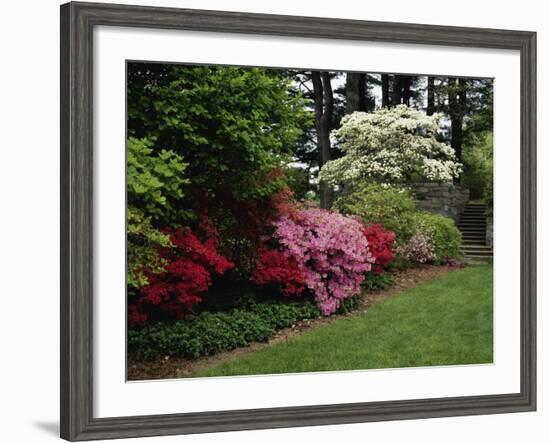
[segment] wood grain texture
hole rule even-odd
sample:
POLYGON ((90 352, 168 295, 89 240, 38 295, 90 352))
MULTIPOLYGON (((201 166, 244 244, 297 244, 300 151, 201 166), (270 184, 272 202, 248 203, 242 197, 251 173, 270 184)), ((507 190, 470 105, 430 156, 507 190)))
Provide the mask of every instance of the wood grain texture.
POLYGON ((61 6, 61 235, 61 437, 69 441, 304 426, 525 411, 536 410, 536 84, 536 34, 531 32, 301 17, 88 3, 69 3, 61 6), (362 403, 145 416, 93 418, 93 246, 92 41, 93 27, 98 25, 275 35, 308 38, 322 38, 519 50, 521 58, 521 382, 521 392, 517 394, 362 403))

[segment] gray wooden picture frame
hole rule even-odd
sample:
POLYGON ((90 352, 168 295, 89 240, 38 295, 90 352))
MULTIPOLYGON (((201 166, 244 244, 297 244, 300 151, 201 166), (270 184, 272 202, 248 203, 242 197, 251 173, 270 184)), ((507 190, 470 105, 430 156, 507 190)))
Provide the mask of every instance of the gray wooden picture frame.
POLYGON ((536 33, 531 32, 318 18, 87 3, 69 3, 61 6, 61 276, 61 437, 70 441, 304 426, 527 411, 536 410, 536 33), (93 228, 92 63, 93 28, 98 25, 254 34, 438 45, 480 48, 510 49, 520 51, 521 65, 521 290, 519 296, 521 300, 521 392, 492 395, 260 409, 122 417, 94 418, 93 411, 93 228))

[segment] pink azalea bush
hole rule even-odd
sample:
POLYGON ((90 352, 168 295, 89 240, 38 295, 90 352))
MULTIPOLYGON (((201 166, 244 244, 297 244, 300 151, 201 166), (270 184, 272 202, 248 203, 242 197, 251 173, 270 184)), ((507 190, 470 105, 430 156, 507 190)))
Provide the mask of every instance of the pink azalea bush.
POLYGON ((318 209, 302 209, 291 215, 282 217, 274 223, 275 229, 274 236, 285 254, 293 259, 301 274, 305 285, 313 294, 318 305, 324 315, 330 315, 338 309, 342 300, 358 293, 366 272, 370 271, 374 259, 369 251, 367 239, 363 233, 364 227, 360 221, 334 212, 318 209))

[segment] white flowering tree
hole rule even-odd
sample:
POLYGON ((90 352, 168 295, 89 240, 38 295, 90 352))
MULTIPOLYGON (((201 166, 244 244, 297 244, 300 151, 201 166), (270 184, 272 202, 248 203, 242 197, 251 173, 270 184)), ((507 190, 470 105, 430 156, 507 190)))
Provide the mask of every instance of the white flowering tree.
POLYGON ((359 180, 368 180, 391 183, 413 181, 451 182, 460 174, 462 166, 457 160, 452 148, 436 139, 440 119, 439 115, 427 116, 402 104, 392 108, 384 108, 372 113, 357 112, 343 117, 341 127, 333 132, 333 140, 344 153, 343 157, 327 162, 320 171, 321 180, 333 185, 357 182, 359 180))

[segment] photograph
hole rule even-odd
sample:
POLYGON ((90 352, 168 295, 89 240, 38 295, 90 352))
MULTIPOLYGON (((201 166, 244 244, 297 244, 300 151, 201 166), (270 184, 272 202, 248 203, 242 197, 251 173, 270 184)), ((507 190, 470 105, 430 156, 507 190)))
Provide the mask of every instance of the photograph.
POLYGON ((126 60, 126 201, 127 303, 126 369, 127 381, 226 376, 243 376, 460 365, 493 364, 493 79, 413 73, 323 71, 299 68, 185 64, 126 60))

